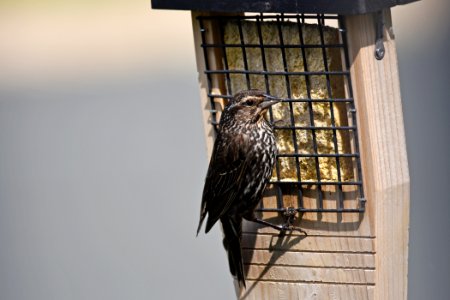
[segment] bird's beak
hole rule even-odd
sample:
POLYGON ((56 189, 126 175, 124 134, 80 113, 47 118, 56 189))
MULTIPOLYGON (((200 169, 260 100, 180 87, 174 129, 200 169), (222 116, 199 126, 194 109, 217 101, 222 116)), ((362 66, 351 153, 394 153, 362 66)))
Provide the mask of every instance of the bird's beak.
POLYGON ((265 100, 258 105, 261 110, 264 110, 275 104, 283 100, 280 98, 275 97, 268 95, 263 95, 265 96, 265 100))

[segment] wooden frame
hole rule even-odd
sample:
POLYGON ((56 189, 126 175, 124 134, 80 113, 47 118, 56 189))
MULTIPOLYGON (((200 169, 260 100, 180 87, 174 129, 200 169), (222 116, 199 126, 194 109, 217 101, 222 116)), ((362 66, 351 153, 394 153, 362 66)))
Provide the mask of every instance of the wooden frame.
MULTIPOLYGON (((272 228, 260 227, 252 223, 244 223, 243 234, 244 259, 247 266, 247 289, 236 288, 238 298, 247 299, 406 299, 409 210, 409 180, 395 45, 391 29, 390 10, 384 10, 386 24, 384 32, 386 53, 383 60, 376 60, 374 56, 375 28, 373 15, 369 14, 346 17, 347 34, 354 96, 356 108, 365 191, 368 201, 365 214, 350 213, 336 220, 324 218, 315 222, 304 217, 300 225, 306 229, 309 235, 305 237, 295 234, 281 237, 272 228)), ((207 149, 210 156, 214 139, 210 118, 207 79, 204 73, 205 65, 200 32, 196 16, 213 14, 193 12, 192 17, 203 115, 207 149)), ((206 37, 209 42, 220 42, 212 20, 208 25, 206 37)), ((214 77, 210 80, 213 90, 223 90, 224 86, 220 78, 214 77)), ((210 67, 221 65, 220 53, 211 53, 210 67)), ((223 105, 223 100, 218 99, 219 105, 223 105)))
POLYGON ((360 141, 367 198, 371 199, 369 205, 372 209, 372 226, 375 232, 376 246, 375 299, 407 299, 408 239, 409 217, 409 196, 410 184, 401 100, 396 51, 391 18, 390 9, 383 11, 385 20, 384 35, 384 44, 386 51, 384 59, 379 61, 374 59, 374 48, 375 32, 373 15, 362 15, 347 17, 346 22, 348 31, 350 59, 352 63, 351 70, 354 85, 353 88, 361 137, 360 141))

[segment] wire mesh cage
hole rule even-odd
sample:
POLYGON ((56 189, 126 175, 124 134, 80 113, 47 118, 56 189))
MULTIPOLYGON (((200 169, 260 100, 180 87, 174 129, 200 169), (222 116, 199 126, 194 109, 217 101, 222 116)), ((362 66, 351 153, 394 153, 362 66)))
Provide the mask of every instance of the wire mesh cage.
POLYGON ((236 92, 247 89, 259 89, 284 100, 269 111, 269 119, 273 124, 277 141, 278 155, 272 177, 258 211, 289 214, 296 213, 348 212, 359 213, 364 212, 365 204, 354 102, 353 98, 346 41, 346 30, 339 15, 311 14, 260 14, 198 16, 207 80, 210 105, 210 124, 217 129, 221 112, 227 100, 236 92))

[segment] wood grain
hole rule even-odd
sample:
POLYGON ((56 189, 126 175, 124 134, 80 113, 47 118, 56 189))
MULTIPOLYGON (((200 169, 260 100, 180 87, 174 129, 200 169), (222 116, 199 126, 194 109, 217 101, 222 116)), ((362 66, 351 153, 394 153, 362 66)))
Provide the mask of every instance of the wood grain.
POLYGON ((309 251, 337 253, 341 252, 350 253, 348 252, 373 253, 375 252, 374 238, 368 238, 343 237, 323 236, 288 236, 290 235, 284 236, 260 234, 252 234, 244 233, 242 236, 242 247, 249 249, 263 249, 285 251, 309 251))
POLYGON ((360 269, 375 269, 375 259, 373 254, 361 253, 344 253, 338 256, 333 252, 287 252, 275 250, 269 250, 265 249, 261 250, 250 250, 244 249, 243 253, 245 261, 251 261, 252 264, 261 265, 295 266, 307 267, 338 268, 351 269, 349 268, 360 269))
POLYGON ((384 14, 386 25, 384 32, 384 44, 386 51, 384 59, 380 61, 374 59, 374 48, 375 34, 374 19, 372 15, 350 16, 346 18, 348 33, 349 52, 352 63, 351 71, 353 83, 353 89, 357 112, 365 186, 369 205, 373 214, 371 218, 376 235, 376 256, 375 299, 407 299, 407 268, 408 246, 409 208, 409 177, 400 90, 395 43, 392 31, 390 11, 386 10, 384 14))
POLYGON ((256 281, 248 280, 248 286, 247 290, 243 290, 239 295, 239 299, 252 300, 267 300, 271 299, 284 300, 291 300, 295 299, 302 300, 374 300, 374 286, 368 285, 350 285, 334 284, 312 283, 288 283, 264 281, 256 281))
POLYGON ((321 268, 307 267, 292 267, 287 268, 282 266, 272 266, 268 268, 264 266, 252 265, 249 269, 247 275, 247 280, 257 280, 279 282, 300 282, 323 283, 354 284, 374 284, 374 270, 356 269, 321 268))

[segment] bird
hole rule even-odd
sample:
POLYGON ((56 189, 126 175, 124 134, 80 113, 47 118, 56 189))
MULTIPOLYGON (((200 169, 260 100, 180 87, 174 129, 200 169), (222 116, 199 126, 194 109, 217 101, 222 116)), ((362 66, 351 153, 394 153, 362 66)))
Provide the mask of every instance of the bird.
POLYGON ((237 279, 239 286, 245 287, 245 279, 241 247, 242 220, 244 219, 269 226, 281 231, 294 228, 286 225, 278 226, 257 218, 254 212, 261 199, 266 186, 270 179, 276 159, 277 152, 276 141, 272 124, 266 118, 266 113, 272 105, 279 103, 283 99, 274 97, 260 90, 251 89, 238 92, 230 100, 224 108, 221 116, 205 181, 202 198, 199 224, 197 230, 197 237, 207 215, 205 234, 220 220, 223 232, 223 243, 228 255, 230 273, 237 279))

